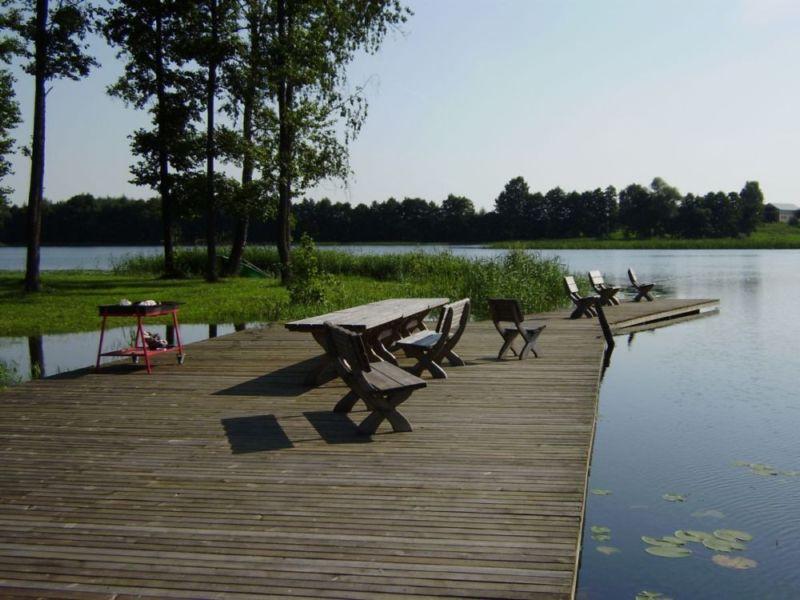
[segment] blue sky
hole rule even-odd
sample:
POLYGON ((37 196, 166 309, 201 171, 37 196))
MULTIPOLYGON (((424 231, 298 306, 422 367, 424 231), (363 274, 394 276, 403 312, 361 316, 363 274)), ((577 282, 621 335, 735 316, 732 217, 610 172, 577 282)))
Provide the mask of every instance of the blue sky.
MULTIPOLYGON (((642 0, 429 0, 408 3, 415 12, 401 34, 390 34, 378 55, 359 57, 349 70, 351 85, 366 84, 370 113, 359 138, 350 146, 353 175, 347 185, 327 181, 306 195, 356 203, 412 196, 441 201, 449 192, 467 196, 487 210, 508 179, 521 174, 533 189, 545 191, 557 185, 570 190, 644 183, 659 175, 684 192, 739 189, 747 179, 759 180, 769 201, 800 203, 800 185, 796 164, 800 149, 800 34, 800 3, 793 0, 706 0, 657 2, 642 0)), ((146 118, 103 92, 121 71, 112 51, 97 43, 96 50, 103 65, 87 81, 56 81, 49 97, 46 196, 57 201, 84 191, 99 195, 151 196, 153 192, 128 184, 130 157, 127 135, 146 118)), ((29 164, 20 155, 9 184, 16 188, 15 203, 25 202, 29 164)), ((33 81, 20 73, 17 88, 27 118, 33 81)), ((28 118, 16 136, 23 142, 30 137, 28 118)))

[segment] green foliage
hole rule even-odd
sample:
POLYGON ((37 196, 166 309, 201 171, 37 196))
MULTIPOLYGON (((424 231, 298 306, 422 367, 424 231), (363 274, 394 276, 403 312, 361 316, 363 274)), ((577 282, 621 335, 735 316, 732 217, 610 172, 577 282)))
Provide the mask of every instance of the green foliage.
POLYGON ((0 360, 0 391, 7 387, 14 385, 20 382, 20 377, 14 365, 10 365, 0 360))
MULTIPOLYGON (((337 282, 350 277, 360 277, 366 281, 395 283, 401 286, 402 296, 463 298, 470 297, 473 301, 473 313, 481 319, 487 316, 487 299, 491 297, 514 297, 520 299, 524 309, 532 312, 550 310, 565 303, 562 279, 567 269, 556 259, 545 259, 531 252, 513 251, 504 256, 491 259, 471 259, 444 252, 435 254, 418 252, 404 254, 362 255, 330 250, 315 250, 309 238, 293 251, 293 281, 289 285, 289 294, 294 290, 293 303, 323 306, 330 309, 364 303, 359 297, 350 296, 349 304, 344 298, 348 291, 337 282)), ((161 272, 161 258, 136 256, 121 261, 114 267, 117 274, 155 275, 161 272)), ((273 248, 248 247, 245 258, 263 270, 277 274, 279 267, 278 254, 273 248)), ((177 253, 177 263, 187 275, 197 276, 203 272, 203 254, 200 248, 177 253)))
POLYGON ((288 282, 287 287, 291 301, 296 304, 318 305, 323 308, 328 305, 331 295, 340 291, 340 284, 333 276, 320 268, 318 255, 312 239, 308 235, 304 234, 301 239, 299 247, 292 254, 292 275, 288 282))
MULTIPOLYGON (((12 173, 12 167, 8 155, 14 150, 15 140, 11 135, 11 131, 20 123, 19 105, 16 99, 13 87, 14 79, 10 72, 5 69, 0 69, 0 181, 12 173)), ((0 186, 0 229, 2 226, 5 215, 2 207, 6 202, 12 190, 9 188, 0 186)), ((0 53, 0 60, 4 59, 0 53)))
POLYGON ((766 204, 763 209, 763 221, 766 223, 778 223, 780 218, 780 212, 778 208, 771 204, 766 204))

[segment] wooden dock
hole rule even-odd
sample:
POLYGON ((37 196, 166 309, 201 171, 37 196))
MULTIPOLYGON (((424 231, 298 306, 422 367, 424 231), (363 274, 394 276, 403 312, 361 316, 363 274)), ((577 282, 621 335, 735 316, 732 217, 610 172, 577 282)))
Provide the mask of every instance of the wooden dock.
MULTIPOLYGON (((173 356, 160 357, 152 375, 127 365, 109 367, 97 374, 87 371, 27 383, 0 393, 0 597, 37 598, 407 598, 568 598, 574 595, 586 486, 604 347, 597 319, 568 320, 563 311, 540 316, 547 321, 539 359, 495 361, 501 339, 490 323, 471 323, 457 350, 469 365, 448 370, 450 379, 433 381, 402 406, 415 431, 396 435, 385 425, 372 439, 356 435, 352 420, 330 412, 346 388, 337 381, 312 390, 300 384, 320 351, 309 335, 287 332, 280 325, 238 333, 189 345, 185 365, 178 367, 173 356)), ((716 302, 661 299, 653 303, 626 304, 606 310, 612 327, 689 314, 716 302)))

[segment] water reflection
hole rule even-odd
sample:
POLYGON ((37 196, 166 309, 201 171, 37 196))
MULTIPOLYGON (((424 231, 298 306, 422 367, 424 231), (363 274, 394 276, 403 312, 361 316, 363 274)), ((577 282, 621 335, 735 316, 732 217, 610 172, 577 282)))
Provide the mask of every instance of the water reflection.
MULTIPOLYGON (((0 359, 15 376, 19 380, 35 379, 93 366, 96 359, 100 332, 84 332, 71 334, 5 338, 0 337, 0 359)), ((180 333, 184 344, 190 343, 213 337, 262 326, 260 323, 235 324, 181 324, 180 333)), ((110 349, 130 346, 136 330, 135 325, 106 329, 104 348, 110 349)), ((178 338, 172 325, 148 325, 148 329, 162 336, 171 344, 175 344, 178 338)), ((109 357, 101 359, 103 363, 116 359, 109 357)))
POLYGON ((46 377, 44 354, 43 345, 43 340, 42 336, 32 336, 28 338, 28 344, 30 371, 30 379, 37 379, 46 377))

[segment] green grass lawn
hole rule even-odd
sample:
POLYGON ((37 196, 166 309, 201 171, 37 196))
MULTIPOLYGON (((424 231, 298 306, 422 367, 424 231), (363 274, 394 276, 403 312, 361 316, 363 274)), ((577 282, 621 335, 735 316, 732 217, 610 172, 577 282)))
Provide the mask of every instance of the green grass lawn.
POLYGON ((782 223, 762 224, 751 236, 744 238, 711 238, 693 239, 671 238, 625 239, 619 231, 607 239, 587 238, 546 239, 497 242, 487 245, 492 248, 555 249, 800 249, 800 227, 792 226, 782 223))
MULTIPOLYGON (((100 328, 97 305, 118 303, 123 297, 133 301, 149 299, 160 301, 170 300, 184 302, 178 317, 184 323, 230 323, 292 319, 315 314, 323 307, 292 305, 287 292, 275 279, 230 278, 210 285, 201 279, 164 280, 149 276, 127 276, 95 271, 54 271, 43 273, 43 292, 36 294, 23 294, 22 289, 22 273, 0 272, 0 336, 21 336, 89 331, 100 328)), ((333 308, 372 301, 382 298, 407 295, 409 286, 396 282, 377 281, 361 277, 343 276, 341 291, 332 300, 333 308)))

